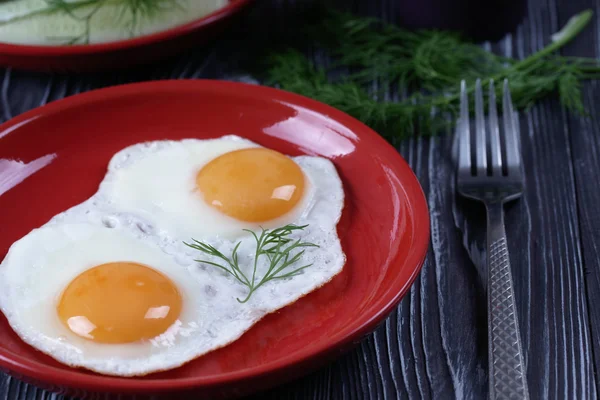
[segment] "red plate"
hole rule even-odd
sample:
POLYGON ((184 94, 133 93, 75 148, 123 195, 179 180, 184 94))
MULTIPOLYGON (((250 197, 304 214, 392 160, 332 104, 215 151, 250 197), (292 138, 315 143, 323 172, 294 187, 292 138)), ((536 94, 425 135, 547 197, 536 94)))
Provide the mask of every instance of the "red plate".
POLYGON ((90 71, 111 68, 125 68, 158 60, 178 53, 184 50, 205 42, 225 26, 225 22, 251 4, 255 0, 229 0, 229 4, 209 15, 186 24, 164 31, 131 39, 90 45, 53 46, 23 45, 4 43, 0 42, 0 66, 41 71, 90 71))
POLYGON ((52 154, 57 156, 49 163, 0 196, 0 258, 4 257, 11 244, 58 213, 83 201, 95 193, 113 154, 126 146, 149 140, 218 137, 227 134, 236 134, 290 155, 308 154, 326 157, 334 162, 343 180, 347 201, 338 229, 348 260, 343 272, 322 288, 261 321, 233 344, 195 360, 180 368, 142 378, 114 378, 66 367, 23 343, 13 332, 0 313, 0 367, 17 376, 43 387, 76 395, 96 393, 123 394, 164 394, 171 398, 176 395, 191 394, 205 398, 240 395, 273 386, 302 375, 334 358, 357 343, 390 313, 408 290, 421 268, 429 242, 429 217, 422 189, 406 162, 374 131, 342 112, 301 96, 265 87, 218 81, 164 81, 121 86, 90 92, 58 101, 24 114, 0 126, 0 159, 16 159, 29 163, 52 154))

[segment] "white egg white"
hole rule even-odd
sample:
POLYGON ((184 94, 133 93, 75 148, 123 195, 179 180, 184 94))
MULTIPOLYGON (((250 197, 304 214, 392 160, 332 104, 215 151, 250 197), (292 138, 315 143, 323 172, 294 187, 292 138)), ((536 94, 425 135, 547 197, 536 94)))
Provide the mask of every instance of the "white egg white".
MULTIPOLYGON (((324 158, 303 156, 294 158, 310 181, 311 195, 285 222, 309 226, 303 231, 295 232, 293 236, 320 246, 307 249, 299 264, 313 264, 301 274, 288 279, 270 281, 255 292, 247 303, 240 304, 237 299, 246 297, 247 288, 217 268, 195 261, 201 259, 216 261, 185 245, 191 232, 199 240, 212 245, 228 256, 240 240, 239 253, 240 266, 250 277, 254 258, 255 243, 252 236, 228 237, 222 233, 243 228, 243 224, 218 231, 188 231, 193 225, 180 225, 177 218, 185 215, 185 209, 179 209, 179 215, 156 218, 157 210, 148 210, 136 202, 141 198, 130 194, 122 182, 133 182, 144 175, 134 174, 132 180, 118 176, 116 171, 133 167, 147 155, 163 149, 177 149, 179 159, 184 159, 185 151, 170 142, 156 142, 131 147, 115 155, 109 166, 109 171, 96 194, 86 201, 62 213, 13 244, 0 267, 0 308, 17 334, 26 342, 43 352, 68 365, 85 368, 108 375, 135 376, 173 368, 234 341, 264 316, 291 303, 328 282, 343 269, 345 258, 336 229, 344 204, 344 193, 341 181, 333 164, 324 158), (179 321, 164 334, 150 341, 118 345, 97 343, 78 337, 61 324, 56 314, 56 302, 67 284, 87 268, 110 261, 134 261, 151 266, 172 279, 182 293, 184 304, 179 321)), ((241 146, 256 146, 251 142, 233 137, 224 137, 221 144, 211 143, 213 157, 241 146)), ((221 223, 216 215, 198 215, 192 209, 189 213, 201 222, 221 223)), ((201 163, 192 157, 193 161, 186 168, 178 164, 173 173, 188 174, 187 169, 195 170, 201 163)), ((267 260, 261 257, 257 271, 257 281, 263 276, 268 266, 267 260)), ((151 200, 156 192, 145 193, 151 200)), ((179 184, 174 184, 173 190, 181 190, 179 184)), ((149 167, 152 174, 161 172, 149 167)), ((195 151, 187 149, 188 157, 195 151)))
POLYGON ((113 229, 91 224, 81 223, 77 224, 52 224, 33 231, 12 246, 0 269, 0 306, 12 327, 25 342, 68 365, 81 366, 113 375, 128 375, 142 373, 148 368, 154 370, 162 366, 179 365, 186 356, 185 336, 205 334, 214 307, 213 300, 192 278, 188 270, 178 265, 175 260, 149 241, 142 240, 121 229, 113 229), (74 278, 87 269, 107 262, 129 261, 147 265, 161 272, 173 281, 182 295, 183 306, 180 318, 167 335, 154 341, 113 345, 100 344, 75 335, 59 320, 56 308, 63 290, 74 278))
POLYGON ((137 144, 126 148, 117 153, 109 163, 108 172, 100 187, 97 197, 101 199, 110 199, 112 206, 123 212, 129 212, 152 221, 162 229, 175 233, 179 237, 202 239, 217 236, 228 238, 234 238, 244 233, 242 229, 257 229, 259 225, 265 228, 282 226, 297 220, 310 209, 315 190, 313 183, 315 173, 309 163, 299 164, 307 179, 304 194, 298 205, 289 213, 279 218, 259 224, 240 221, 226 215, 205 202, 196 185, 196 176, 203 166, 221 155, 237 150, 258 147, 254 142, 231 135, 211 140, 188 139, 181 141, 160 141, 137 144))

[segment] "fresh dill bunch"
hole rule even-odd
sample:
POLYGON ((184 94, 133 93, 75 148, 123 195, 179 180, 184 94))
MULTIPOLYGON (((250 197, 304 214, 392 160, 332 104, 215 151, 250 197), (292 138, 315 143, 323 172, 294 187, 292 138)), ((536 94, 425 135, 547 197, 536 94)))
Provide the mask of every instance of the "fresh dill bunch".
MULTIPOLYGON (((431 106, 423 101, 405 101, 401 102, 379 101, 383 93, 369 93, 361 83, 349 78, 342 79, 334 82, 329 80, 325 69, 317 67, 306 57, 297 50, 289 50, 286 52, 274 54, 269 58, 271 66, 268 70, 268 78, 267 83, 292 92, 298 93, 330 105, 351 115, 377 130, 390 141, 394 142, 400 137, 404 137, 406 132, 411 132, 418 126, 428 128, 446 123, 443 118, 430 116, 431 106), (420 118, 425 114, 428 118, 420 118)), ((454 103, 448 103, 447 108, 453 109, 454 103)), ((417 98, 420 94, 414 94, 413 98, 417 98)))
POLYGON ((313 265, 311 264, 297 266, 307 247, 320 247, 314 243, 305 242, 300 239, 294 240, 289 237, 293 232, 304 230, 308 225, 300 226, 292 224, 287 225, 273 230, 261 229, 260 236, 250 230, 244 230, 252 235, 256 242, 256 248, 254 256, 253 267, 251 276, 244 273, 239 264, 238 252, 241 242, 237 243, 232 252, 231 256, 227 257, 213 246, 193 239, 191 244, 184 242, 185 245, 217 259, 217 262, 199 259, 195 261, 216 267, 230 275, 240 283, 248 288, 248 295, 243 299, 236 299, 241 303, 247 302, 255 291, 268 282, 274 280, 290 278, 299 274, 305 269, 313 265), (268 267, 266 272, 260 279, 257 275, 257 269, 260 257, 266 257, 268 261, 268 267))
POLYGON ((411 31, 387 24, 373 18, 360 18, 347 13, 341 13, 330 11, 324 20, 309 28, 311 37, 319 42, 319 37, 326 38, 321 43, 328 49, 337 61, 335 65, 349 67, 358 71, 349 75, 353 80, 363 83, 369 83, 376 79, 406 87, 416 84, 422 89, 433 91, 442 89, 463 79, 474 80, 482 76, 497 73, 514 60, 493 54, 474 44, 464 40, 457 33, 448 31, 425 30, 411 31))
POLYGON ((266 83, 313 98, 333 106, 353 116, 377 130, 390 141, 395 142, 415 133, 433 134, 448 126, 459 110, 460 81, 467 80, 469 93, 474 90, 474 81, 479 78, 485 83, 491 80, 500 81, 508 77, 514 105, 518 109, 526 109, 550 94, 557 93, 562 104, 571 111, 585 113, 581 93, 581 81, 600 77, 600 66, 596 60, 556 55, 556 51, 577 36, 590 20, 593 12, 585 11, 573 17, 562 30, 554 35, 552 44, 522 60, 499 56, 463 39, 456 33, 432 30, 410 31, 370 18, 357 17, 346 13, 328 12, 325 18, 307 28, 307 34, 315 43, 318 49, 324 50, 331 60, 329 68, 318 67, 298 49, 289 49, 273 53, 267 58, 266 83), (404 93, 398 101, 391 99, 393 93, 404 93))

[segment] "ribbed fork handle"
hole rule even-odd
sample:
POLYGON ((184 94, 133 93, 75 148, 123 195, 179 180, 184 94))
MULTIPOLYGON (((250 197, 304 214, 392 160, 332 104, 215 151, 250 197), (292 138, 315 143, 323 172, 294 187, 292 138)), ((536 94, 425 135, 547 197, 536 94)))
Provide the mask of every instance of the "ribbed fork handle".
POLYGON ((489 353, 489 400, 522 399, 529 400, 517 314, 509 256, 504 225, 503 205, 499 203, 487 204, 488 229, 487 234, 488 292, 488 323, 489 353))

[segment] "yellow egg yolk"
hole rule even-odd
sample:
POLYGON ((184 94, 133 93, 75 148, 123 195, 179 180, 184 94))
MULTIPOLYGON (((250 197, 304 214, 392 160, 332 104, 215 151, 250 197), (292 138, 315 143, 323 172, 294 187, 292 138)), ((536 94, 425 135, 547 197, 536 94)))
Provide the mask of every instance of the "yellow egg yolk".
POLYGON ((298 165, 291 159, 273 150, 261 148, 252 148, 230 152, 216 158, 202 168, 197 175, 196 179, 197 187, 204 197, 205 201, 225 214, 242 221, 251 222, 262 222, 278 218, 293 209, 302 197, 305 185, 304 174, 298 165))
POLYGON ((153 338, 163 333, 178 319, 182 306, 182 298, 177 288, 171 280, 159 272, 147 266, 130 262, 114 262, 97 266, 82 273, 69 284, 61 296, 57 309, 59 317, 66 326, 77 335, 96 342, 118 344, 153 338))

